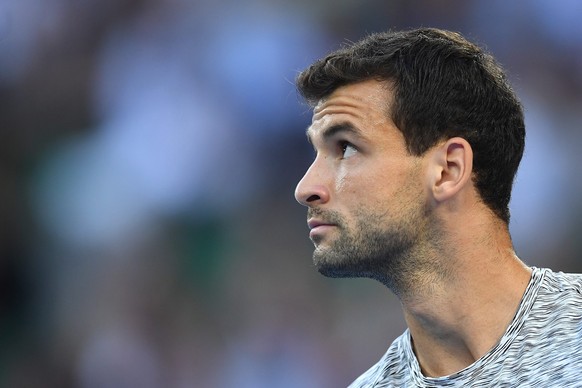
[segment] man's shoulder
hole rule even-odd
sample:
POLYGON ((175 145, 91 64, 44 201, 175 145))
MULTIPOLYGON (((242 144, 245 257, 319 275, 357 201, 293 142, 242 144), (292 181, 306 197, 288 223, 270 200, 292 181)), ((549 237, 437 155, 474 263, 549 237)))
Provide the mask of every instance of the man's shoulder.
POLYGON ((534 269, 543 274, 542 288, 547 292, 554 293, 572 293, 576 295, 582 295, 582 274, 578 273, 574 273, 554 272, 553 270, 546 268, 534 269))
POLYGON ((391 345, 381 359, 369 369, 355 380, 348 388, 362 388, 375 386, 376 382, 386 379, 387 376, 390 376, 390 380, 397 381, 404 381, 406 377, 409 363, 409 355, 411 351, 410 346, 410 339, 408 330, 407 330, 393 341, 391 345))

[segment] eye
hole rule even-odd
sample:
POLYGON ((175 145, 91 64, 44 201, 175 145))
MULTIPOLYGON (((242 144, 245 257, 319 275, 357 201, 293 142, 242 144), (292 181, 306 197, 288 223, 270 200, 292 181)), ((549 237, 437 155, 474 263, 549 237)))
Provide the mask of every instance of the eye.
POLYGON ((345 159, 350 157, 354 155, 357 151, 357 149, 350 143, 346 141, 344 141, 340 143, 340 144, 342 152, 342 158, 345 159))

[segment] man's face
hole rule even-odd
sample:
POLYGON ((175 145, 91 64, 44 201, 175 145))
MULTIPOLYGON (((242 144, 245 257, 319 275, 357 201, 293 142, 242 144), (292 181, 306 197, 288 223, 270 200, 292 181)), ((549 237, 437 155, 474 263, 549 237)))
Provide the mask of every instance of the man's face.
POLYGON ((422 181, 423 159, 408 154, 403 136, 391 120, 387 110, 391 105, 392 93, 385 84, 377 81, 366 81, 341 87, 317 105, 307 135, 316 152, 316 158, 296 188, 295 196, 300 203, 308 207, 309 236, 315 246, 314 263, 323 275, 335 277, 371 277, 383 281, 401 271, 412 251, 418 244, 418 240, 427 220, 427 202, 422 181))

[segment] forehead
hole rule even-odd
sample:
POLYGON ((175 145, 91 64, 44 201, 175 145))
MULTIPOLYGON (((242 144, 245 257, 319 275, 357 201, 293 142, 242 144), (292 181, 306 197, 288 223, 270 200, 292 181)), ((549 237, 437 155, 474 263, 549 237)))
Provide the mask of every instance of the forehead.
POLYGON ((342 123, 349 123, 361 131, 369 132, 378 127, 388 125, 394 126, 389 116, 389 108, 392 104, 392 91, 387 83, 374 80, 369 80, 340 87, 327 97, 319 101, 313 111, 312 123, 307 130, 307 135, 311 139, 327 128, 342 123))

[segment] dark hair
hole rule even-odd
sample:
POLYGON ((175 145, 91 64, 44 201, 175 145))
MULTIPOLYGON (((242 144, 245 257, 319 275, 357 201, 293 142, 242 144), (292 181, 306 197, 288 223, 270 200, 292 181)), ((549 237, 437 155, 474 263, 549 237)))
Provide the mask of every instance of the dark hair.
POLYGON ((492 57, 457 33, 427 28, 407 31, 377 33, 332 53, 312 65, 297 76, 297 87, 304 98, 313 105, 341 86, 372 79, 389 82, 393 85, 394 101, 390 109, 392 119, 404 136, 409 153, 416 155, 421 155, 442 140, 457 136, 462 137, 470 143, 474 152, 473 169, 474 183, 484 203, 503 221, 509 222, 509 204, 513 181, 523 153, 525 138, 525 128, 522 107, 515 94, 507 82, 504 72, 492 57))

